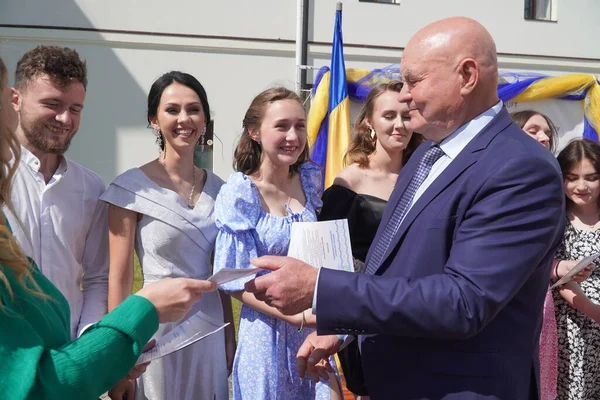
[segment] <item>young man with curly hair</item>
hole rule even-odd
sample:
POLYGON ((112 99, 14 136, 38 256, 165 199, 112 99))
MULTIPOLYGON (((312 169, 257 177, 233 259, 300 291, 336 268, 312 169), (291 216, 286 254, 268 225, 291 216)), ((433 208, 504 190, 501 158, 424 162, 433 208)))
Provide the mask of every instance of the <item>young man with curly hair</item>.
POLYGON ((71 312, 71 334, 73 339, 80 335, 86 327, 100 320, 107 310, 108 255, 107 232, 107 208, 99 199, 105 188, 100 176, 63 156, 78 130, 86 93, 87 79, 86 64, 73 49, 54 46, 38 46, 25 54, 17 64, 12 103, 20 119, 16 131, 22 147, 22 156, 14 179, 11 196, 19 223, 13 214, 5 210, 18 241, 28 256, 35 260, 40 269, 68 300, 71 312))

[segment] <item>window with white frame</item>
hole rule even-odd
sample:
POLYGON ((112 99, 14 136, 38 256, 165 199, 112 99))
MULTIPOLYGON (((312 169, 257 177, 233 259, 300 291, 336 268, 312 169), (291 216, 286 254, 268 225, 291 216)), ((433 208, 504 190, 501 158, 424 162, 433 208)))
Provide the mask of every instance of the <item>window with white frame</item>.
POLYGON ((558 0, 525 0, 525 4, 524 15, 525 19, 531 20, 550 21, 557 21, 557 6, 558 0))

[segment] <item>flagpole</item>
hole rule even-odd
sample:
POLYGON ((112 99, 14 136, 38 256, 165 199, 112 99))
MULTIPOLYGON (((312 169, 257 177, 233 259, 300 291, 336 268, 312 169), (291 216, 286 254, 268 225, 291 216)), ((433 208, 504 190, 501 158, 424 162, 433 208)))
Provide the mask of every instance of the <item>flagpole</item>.
POLYGON ((296 41, 295 59, 296 63, 295 80, 295 90, 298 95, 301 95, 301 92, 306 81, 306 71, 307 67, 306 65, 307 39, 307 22, 308 0, 297 0, 297 18, 296 41))

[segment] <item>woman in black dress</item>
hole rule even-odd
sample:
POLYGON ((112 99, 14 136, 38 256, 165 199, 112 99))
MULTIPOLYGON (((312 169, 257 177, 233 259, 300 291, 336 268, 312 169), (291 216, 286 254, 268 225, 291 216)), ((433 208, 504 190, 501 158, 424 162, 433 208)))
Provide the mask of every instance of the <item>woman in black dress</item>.
MULTIPOLYGON (((346 153, 346 161, 349 165, 337 175, 332 186, 323 193, 323 206, 318 220, 348 219, 349 230, 356 272, 362 272, 368 250, 374 238, 388 200, 392 192, 401 169, 412 153, 423 140, 421 135, 412 132, 409 125, 408 104, 398 102, 398 95, 403 86, 401 81, 391 81, 375 86, 370 92, 355 124, 355 135, 346 153)), ((363 396, 369 394, 363 383, 358 348, 355 341, 338 354, 340 358, 348 389, 356 395, 363 396)))

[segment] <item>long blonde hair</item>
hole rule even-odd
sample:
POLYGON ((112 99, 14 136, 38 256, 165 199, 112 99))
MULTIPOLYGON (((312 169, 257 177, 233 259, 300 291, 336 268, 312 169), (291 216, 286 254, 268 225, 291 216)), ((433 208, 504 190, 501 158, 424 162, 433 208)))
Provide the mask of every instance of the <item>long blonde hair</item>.
MULTIPOLYGON (((4 213, 0 211, 0 284, 3 284, 12 298, 13 292, 9 281, 5 273, 6 269, 11 269, 14 273, 20 285, 29 292, 38 295, 44 296, 33 278, 31 274, 31 263, 25 255, 8 228, 8 224, 4 213)), ((6 160, 0 157, 0 209, 4 206, 14 215, 16 215, 10 199, 10 191, 12 178, 18 166, 20 157, 20 146, 14 132, 10 131, 6 121, 4 121, 5 110, 2 109, 2 105, 0 102, 0 149, 5 148, 9 148, 13 156, 13 160, 6 160)), ((4 63, 0 57, 0 91, 4 90, 4 86, 7 76, 7 71, 4 63)), ((0 299, 0 309, 3 303, 0 299)))

